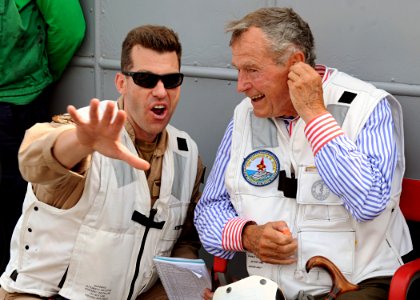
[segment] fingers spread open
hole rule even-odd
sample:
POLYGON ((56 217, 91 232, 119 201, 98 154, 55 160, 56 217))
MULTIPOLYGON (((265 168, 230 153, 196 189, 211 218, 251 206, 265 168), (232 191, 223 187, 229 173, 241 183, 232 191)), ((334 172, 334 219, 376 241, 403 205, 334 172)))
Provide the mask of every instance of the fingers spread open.
POLYGON ((119 133, 124 125, 126 120, 126 114, 124 111, 120 110, 119 110, 116 115, 112 124, 111 125, 110 129, 112 134, 119 134, 119 133))
POLYGON ((146 170, 150 168, 150 164, 145 160, 144 160, 130 152, 127 148, 123 147, 120 152, 119 159, 123 160, 133 167, 140 170, 146 170))
POLYGON ((99 101, 98 99, 94 98, 93 98, 90 103, 90 109, 89 113, 90 123, 93 124, 97 124, 99 119, 98 113, 99 101))
POLYGON ((111 123, 114 113, 115 106, 114 102, 108 102, 107 104, 101 120, 100 121, 101 125, 107 127, 111 123))
POLYGON ((79 125, 79 124, 83 123, 83 121, 80 116, 76 109, 73 105, 69 105, 67 108, 67 112, 70 114, 71 118, 74 122, 74 123, 79 125))

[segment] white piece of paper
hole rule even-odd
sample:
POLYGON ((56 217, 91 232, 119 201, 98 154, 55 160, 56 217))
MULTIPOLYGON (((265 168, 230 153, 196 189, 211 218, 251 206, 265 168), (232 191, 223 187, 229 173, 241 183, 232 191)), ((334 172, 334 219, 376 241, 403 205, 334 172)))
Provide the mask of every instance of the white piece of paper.
POLYGON ((161 281, 170 300, 193 300, 202 299, 202 295, 205 288, 211 289, 211 278, 203 259, 191 259, 157 256, 153 259, 160 277, 161 281))

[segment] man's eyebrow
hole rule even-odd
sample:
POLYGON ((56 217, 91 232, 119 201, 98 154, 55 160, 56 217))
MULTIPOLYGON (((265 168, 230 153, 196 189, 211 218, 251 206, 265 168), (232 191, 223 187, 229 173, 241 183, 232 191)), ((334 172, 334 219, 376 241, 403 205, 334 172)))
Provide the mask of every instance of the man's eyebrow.
MULTIPOLYGON (((257 64, 251 63, 245 63, 239 67, 242 69, 257 68, 258 66, 257 64)), ((233 64, 231 64, 233 68, 238 69, 240 68, 236 65, 232 63, 233 64)))

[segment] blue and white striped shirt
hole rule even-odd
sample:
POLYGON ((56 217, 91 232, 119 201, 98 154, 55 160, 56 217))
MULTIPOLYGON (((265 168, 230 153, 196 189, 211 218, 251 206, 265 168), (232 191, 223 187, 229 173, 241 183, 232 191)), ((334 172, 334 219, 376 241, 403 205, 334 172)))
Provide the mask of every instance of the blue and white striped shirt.
MULTIPOLYGON (((359 135, 355 143, 342 134, 334 137, 314 152, 316 165, 321 176, 330 189, 344 201, 344 205, 356 220, 363 222, 374 219, 384 210, 390 198, 391 183, 397 160, 396 142, 393 137, 393 123, 390 105, 386 99, 382 99, 372 113, 359 135)), ((225 173, 230 157, 232 140, 233 120, 228 125, 218 150, 213 167, 209 176, 201 198, 196 208, 194 221, 205 249, 211 254, 225 258, 232 258, 236 251, 243 251, 241 237, 243 227, 249 220, 240 219, 230 201, 230 197, 225 187, 225 173)))

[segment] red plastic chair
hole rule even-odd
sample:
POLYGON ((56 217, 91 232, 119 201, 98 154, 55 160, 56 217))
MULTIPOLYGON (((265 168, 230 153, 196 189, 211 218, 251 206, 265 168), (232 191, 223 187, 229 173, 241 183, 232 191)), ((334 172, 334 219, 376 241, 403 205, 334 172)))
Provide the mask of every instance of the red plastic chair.
MULTIPOLYGON (((394 275, 390 287, 389 300, 420 299, 420 256, 405 264, 398 269, 394 275)), ((402 192, 400 200, 400 207, 407 221, 418 225, 420 221, 420 180, 405 178, 403 178, 402 192)), ((410 228, 413 241, 420 238, 420 232, 415 232, 410 228)), ((416 251, 420 251, 420 249, 416 249, 416 251)))
POLYGON ((213 263, 212 272, 211 277, 212 275, 212 288, 214 291, 217 287, 225 285, 230 283, 230 281, 227 277, 227 268, 228 260, 215 256, 213 258, 213 263))

